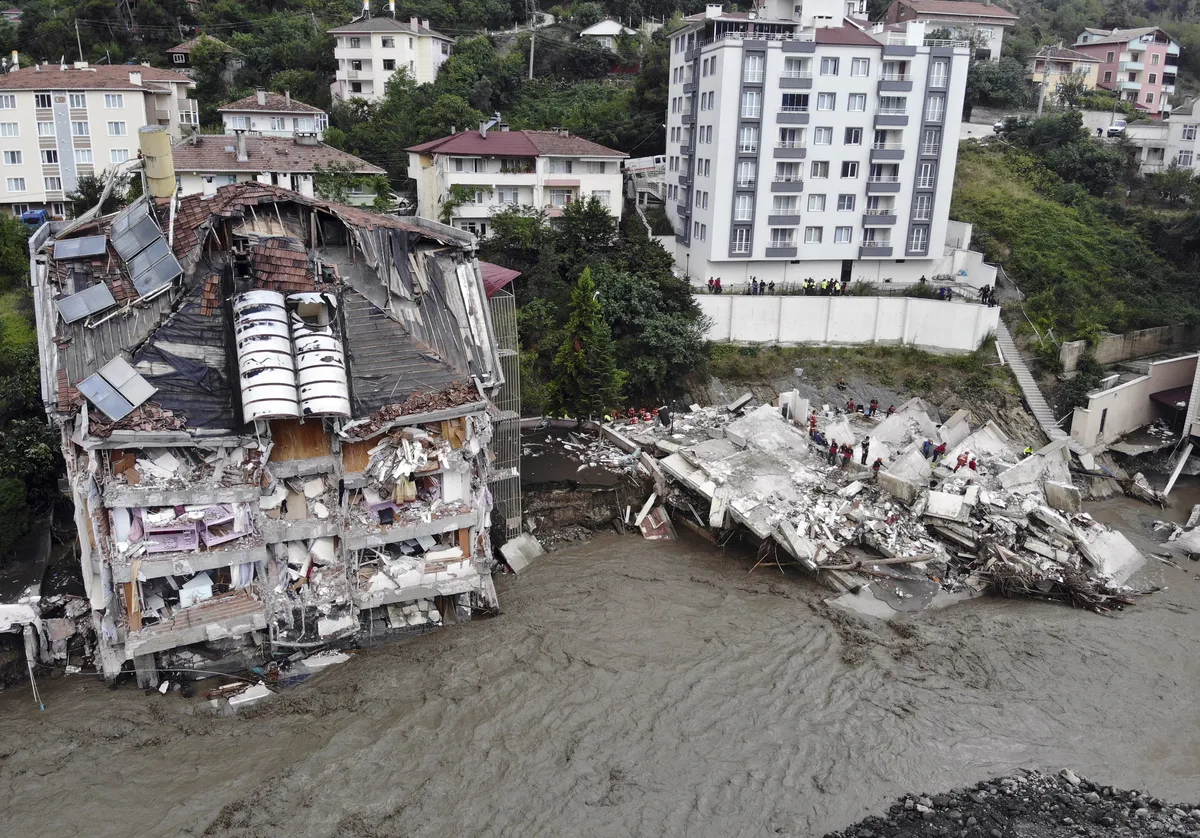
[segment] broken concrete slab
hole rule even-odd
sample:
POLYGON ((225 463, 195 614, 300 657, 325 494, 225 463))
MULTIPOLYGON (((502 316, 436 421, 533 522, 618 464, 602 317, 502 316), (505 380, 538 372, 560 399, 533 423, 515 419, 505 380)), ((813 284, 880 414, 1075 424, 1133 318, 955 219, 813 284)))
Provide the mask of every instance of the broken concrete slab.
POLYGON ((511 569, 518 575, 528 567, 530 563, 545 552, 541 544, 531 534, 523 533, 510 540, 500 547, 501 554, 511 569))
POLYGON ((959 409, 943 425, 938 428, 938 438, 946 444, 949 449, 957 445, 970 435, 971 431, 968 421, 968 414, 967 410, 959 409))
POLYGON ((888 472, 880 471, 878 477, 879 486, 904 503, 910 505, 916 500, 919 490, 917 484, 913 481, 888 472))
POLYGON ((966 523, 969 519, 970 508, 963 496, 937 491, 929 491, 923 515, 959 523, 966 523))
POLYGON ((1043 489, 1048 503, 1052 508, 1069 513, 1076 513, 1082 511, 1082 494, 1078 487, 1054 481, 1043 481, 1043 489))
POLYGON ((753 399, 753 395, 750 393, 745 393, 744 395, 727 405, 726 409, 730 412, 736 412, 741 410, 747 406, 753 399))
POLYGON ((1086 528, 1075 528, 1076 543, 1085 559, 1095 568, 1097 572, 1112 584, 1118 586, 1126 584, 1128 580, 1145 562, 1145 557, 1122 533, 1094 522, 1086 528))
POLYGON ((236 710, 240 709, 244 709, 257 703, 274 695, 275 694, 261 682, 252 686, 240 693, 229 698, 228 699, 229 706, 236 710))

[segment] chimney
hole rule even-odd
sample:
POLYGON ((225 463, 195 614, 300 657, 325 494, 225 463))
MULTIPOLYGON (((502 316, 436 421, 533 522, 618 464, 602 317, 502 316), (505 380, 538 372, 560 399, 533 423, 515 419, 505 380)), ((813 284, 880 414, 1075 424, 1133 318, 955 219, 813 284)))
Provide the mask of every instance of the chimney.
POLYGON ((455 135, 456 133, 456 126, 452 125, 450 131, 450 135, 455 135))
POLYGON ((257 103, 261 106, 266 106, 266 91, 263 89, 257 89, 256 92, 257 103))
POLYGON ((249 159, 246 133, 245 129, 236 129, 234 133, 235 135, 235 142, 236 160, 239 162, 248 162, 249 159))
POLYGON ((491 125, 487 122, 479 122, 479 129, 481 138, 486 139, 488 129, 491 125))
POLYGON ((285 103, 290 109, 291 103, 290 90, 285 90, 285 103))
POLYGON ((203 180, 203 199, 208 199, 215 196, 217 188, 213 177, 205 177, 203 180))
POLYGON ((428 19, 424 19, 423 18, 422 23, 423 28, 428 29, 430 28, 430 22, 428 19))
POLYGON ((130 84, 138 86, 142 85, 142 73, 139 71, 129 71, 129 80, 130 84))
POLYGON ((418 18, 414 17, 410 17, 409 22, 410 27, 414 33, 418 32, 419 28, 419 22, 418 18))
POLYGON ((11 55, 12 66, 14 69, 19 68, 19 52, 17 49, 13 49, 11 55))

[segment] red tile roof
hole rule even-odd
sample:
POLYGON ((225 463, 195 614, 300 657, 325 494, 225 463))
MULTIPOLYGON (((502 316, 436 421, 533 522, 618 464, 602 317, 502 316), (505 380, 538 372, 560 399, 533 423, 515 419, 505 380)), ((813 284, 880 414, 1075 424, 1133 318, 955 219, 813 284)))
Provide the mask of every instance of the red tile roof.
POLYGON ((1017 20, 1017 15, 997 5, 965 0, 901 0, 902 4, 921 14, 953 16, 987 17, 991 18, 1017 20))
POLYGON ((297 250, 298 243, 286 238, 273 238, 255 246, 251 255, 251 263, 255 279, 255 287, 287 293, 308 292, 315 290, 313 273, 310 267, 307 252, 301 248, 297 250))
POLYGON ((265 104, 260 104, 256 93, 217 108, 219 112, 271 112, 317 114, 325 112, 321 109, 274 92, 266 92, 265 97, 265 104))
POLYGON ((841 27, 819 27, 815 29, 815 43, 822 44, 852 46, 862 46, 879 48, 883 45, 871 36, 857 28, 849 26, 841 27))
POLYGON ((140 65, 93 65, 83 69, 68 68, 64 70, 59 64, 23 68, 0 76, 0 90, 73 90, 114 89, 155 91, 154 82, 172 82, 193 85, 192 79, 172 71, 140 65), (140 73, 143 81, 140 85, 130 81, 130 72, 140 73))
POLYGON ((181 54, 190 54, 194 47, 198 45, 201 41, 208 41, 227 52, 231 53, 236 51, 234 49, 221 41, 208 35, 201 34, 180 44, 170 48, 165 51, 168 54, 180 53, 181 54))
POLYGON ((288 137, 246 137, 248 160, 237 161, 235 137, 228 135, 199 135, 195 146, 189 140, 173 146, 173 160, 176 171, 209 173, 274 171, 308 173, 315 171, 317 166, 328 166, 334 163, 346 164, 355 172, 363 174, 386 174, 385 170, 349 154, 323 144, 303 145, 288 137))
POLYGON ((616 151, 577 136, 551 131, 517 130, 489 130, 484 137, 478 130, 469 130, 408 148, 411 152, 434 154, 457 154, 508 157, 567 156, 607 157, 628 157, 625 153, 616 151))

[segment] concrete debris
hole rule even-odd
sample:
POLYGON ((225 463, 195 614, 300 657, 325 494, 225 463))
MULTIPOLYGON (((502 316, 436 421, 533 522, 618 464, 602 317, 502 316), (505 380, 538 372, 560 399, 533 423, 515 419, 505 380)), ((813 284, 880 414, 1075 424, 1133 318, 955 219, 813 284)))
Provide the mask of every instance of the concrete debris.
MULTIPOLYGON (((631 444, 658 451, 662 440, 673 446, 659 462, 670 483, 666 501, 684 517, 698 522, 706 500, 711 530, 738 529, 760 544, 760 565, 771 546, 836 589, 863 601, 862 587, 870 586, 870 611, 906 611, 942 604, 993 589, 1003 594, 1056 599, 1101 612, 1132 602, 1121 589, 1145 559, 1122 535, 1080 513, 1080 491, 1070 483, 1070 449, 1059 440, 1026 458, 993 422, 972 430, 963 411, 941 425, 928 405, 913 399, 888 416, 845 413, 824 407, 796 417, 794 398, 784 392, 778 406, 762 405, 735 416, 729 408, 697 408, 664 424, 613 427, 631 444)), ((651 495, 636 520, 640 523, 660 499, 651 495)))
POLYGON ((523 533, 500 546, 500 551, 505 560, 514 573, 520 574, 535 559, 545 553, 544 548, 531 534, 523 533))

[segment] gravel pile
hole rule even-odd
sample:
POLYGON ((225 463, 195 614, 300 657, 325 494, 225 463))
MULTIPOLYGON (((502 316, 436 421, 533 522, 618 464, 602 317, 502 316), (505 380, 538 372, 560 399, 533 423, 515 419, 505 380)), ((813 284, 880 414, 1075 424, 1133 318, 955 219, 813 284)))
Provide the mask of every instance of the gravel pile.
POLYGON ((981 782, 976 786, 937 795, 912 795, 901 798, 883 817, 871 816, 841 832, 829 833, 825 838, 907 838, 911 836, 959 836, 963 838, 1064 838, 1068 836, 1185 836, 1200 838, 1200 804, 1172 804, 1139 791, 1125 791, 1080 778, 1067 768, 1058 775, 1035 772, 981 782))

